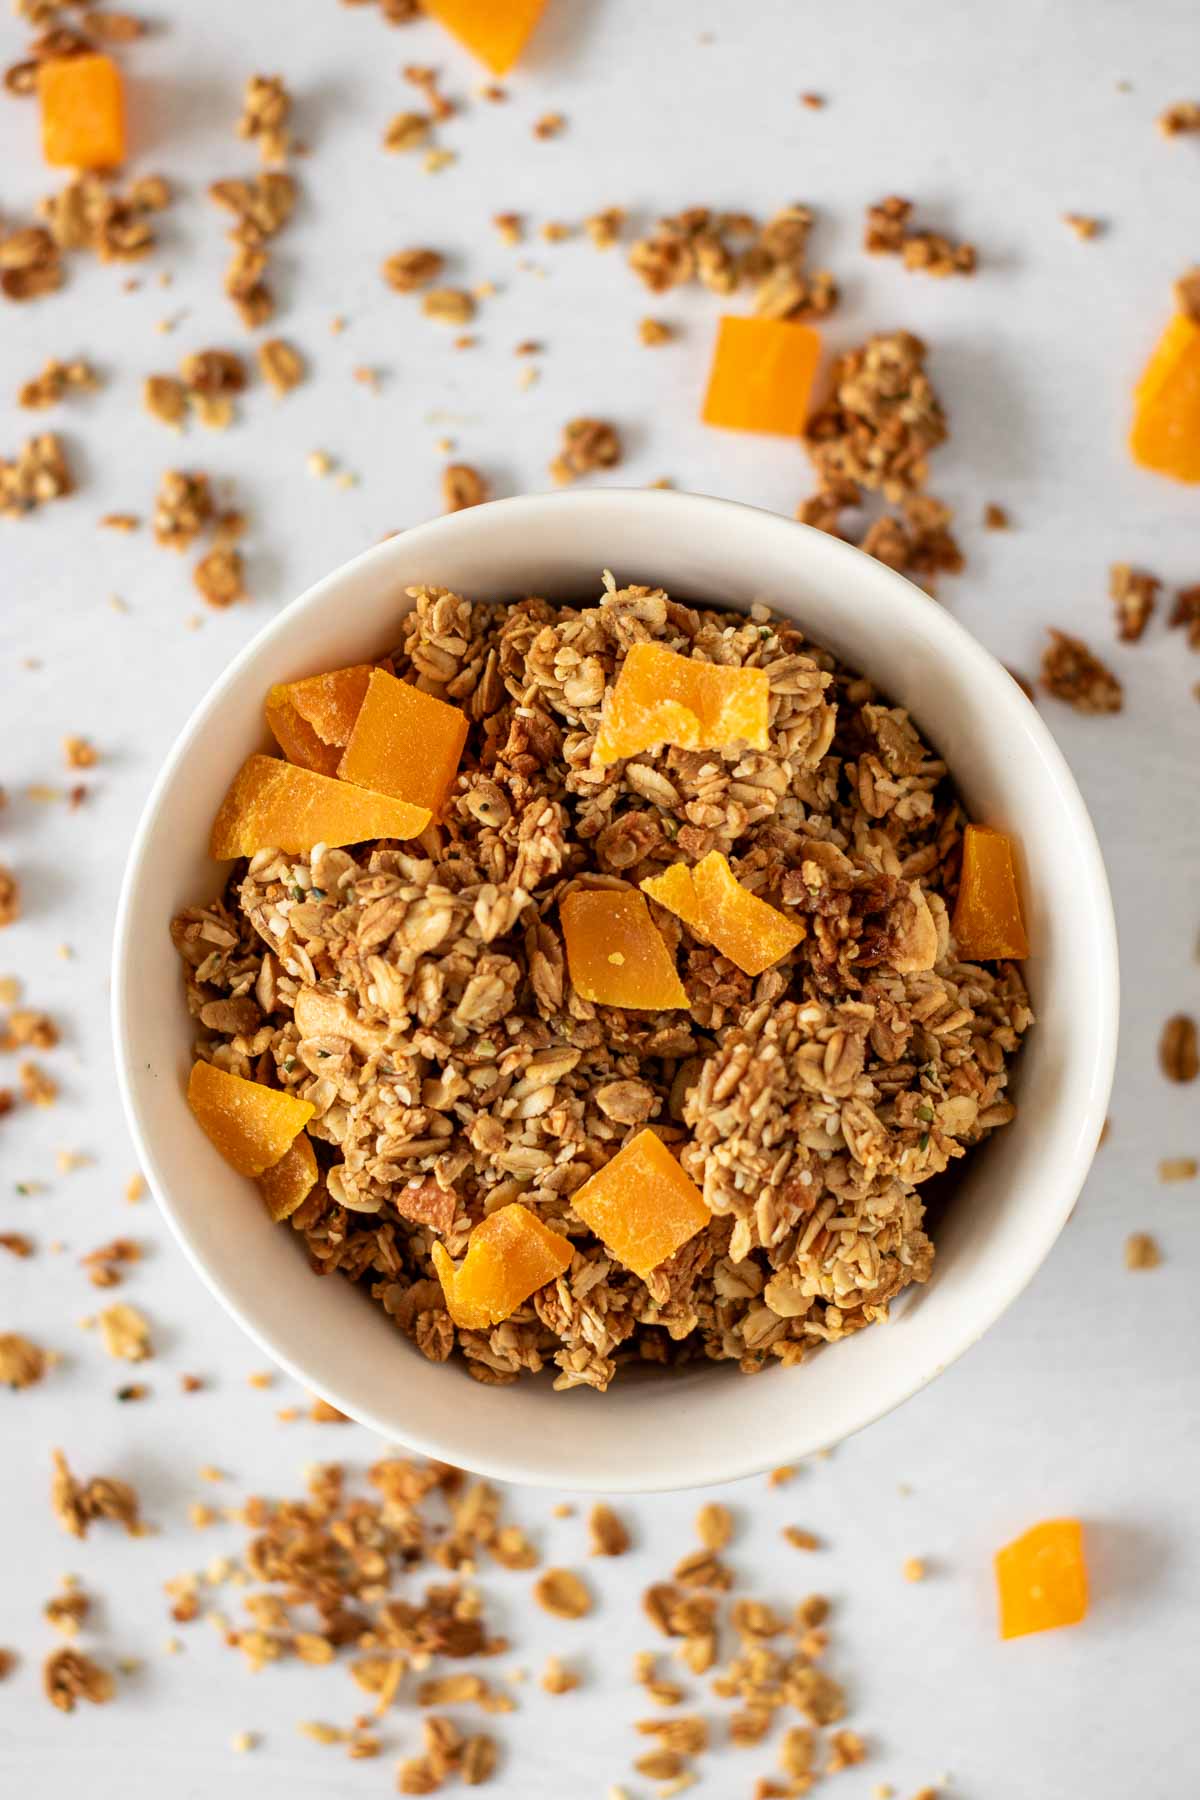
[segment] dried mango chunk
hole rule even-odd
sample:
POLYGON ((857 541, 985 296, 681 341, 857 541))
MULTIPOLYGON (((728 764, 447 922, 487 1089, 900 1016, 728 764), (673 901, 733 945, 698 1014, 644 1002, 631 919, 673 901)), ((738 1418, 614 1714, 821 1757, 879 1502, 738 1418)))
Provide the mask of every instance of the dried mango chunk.
POLYGON ((486 1330, 510 1316, 531 1294, 566 1271, 574 1253, 570 1241, 544 1224, 534 1213, 519 1203, 510 1203, 490 1214, 471 1230, 465 1258, 457 1267, 440 1241, 433 1242, 432 1256, 452 1320, 463 1329, 486 1330))
POLYGON ((642 881, 642 890, 675 914, 747 974, 756 976, 790 952, 806 933, 802 920, 791 918, 753 894, 736 879, 724 855, 713 850, 691 869, 684 863, 673 864, 660 875, 642 881))
POLYGON ((469 727, 465 712, 380 669, 374 669, 338 770, 342 779, 438 812, 458 768, 469 727))
POLYGON ((422 0, 422 9, 434 17, 467 49, 497 75, 505 75, 514 66, 545 7, 546 0, 422 0))
POLYGON ((89 170, 114 168, 124 160, 126 150, 123 95, 120 71, 112 59, 102 54, 86 54, 40 61, 37 72, 43 157, 50 166, 89 170))
POLYGON ((219 1152, 241 1174, 257 1177, 280 1161, 314 1113, 313 1105, 292 1095, 234 1075, 198 1060, 192 1068, 188 1086, 188 1103, 196 1119, 219 1152))
POLYGON ((615 684, 607 697, 595 746, 596 759, 603 764, 669 743, 684 749, 721 749, 740 741, 759 751, 768 748, 769 680, 765 669, 732 667, 703 662, 652 643, 636 643, 629 650, 615 684))
POLYGON ((652 1130, 644 1129, 570 1198, 573 1211, 584 1221, 616 1259, 643 1278, 710 1222, 711 1215, 698 1189, 659 1137, 652 1130))
POLYGON ((965 827, 959 892, 950 926, 960 960, 969 961, 1029 957, 1029 946, 1022 916, 1016 881, 1012 840, 1006 833, 970 823, 965 827))
POLYGON ((267 1210, 274 1223, 285 1220, 298 1209, 315 1185, 318 1178, 318 1167, 311 1141, 306 1132, 301 1131, 279 1161, 265 1170, 259 1178, 258 1183, 267 1210))
POLYGON ((215 819, 210 840, 210 855, 219 860, 252 855, 267 846, 298 855, 319 843, 335 847, 377 838, 409 839, 420 834, 430 822, 430 811, 275 758, 255 753, 247 759, 232 782, 215 819))
POLYGON ((1135 391, 1130 447, 1134 461, 1143 467, 1189 483, 1200 482, 1200 322, 1181 313, 1171 319, 1153 351, 1135 391))
POLYGON ((668 948, 652 920, 644 896, 631 890, 575 890, 564 896, 559 909, 571 982, 580 998, 604 1005, 651 1010, 688 1006, 688 1001, 668 948))
POLYGON ((821 338, 815 330, 801 323, 743 315, 728 315, 721 317, 702 413, 703 423, 719 427, 799 437, 807 419, 813 381, 821 351, 821 338))
POLYGON ((372 671, 371 665, 359 664, 271 687, 264 707, 268 725, 289 760, 329 776, 334 776, 364 699, 372 671))
POLYGON ((1088 1610, 1088 1582, 1081 1521, 1068 1518, 1041 1522, 996 1553, 994 1560, 1000 1607, 1000 1636, 1005 1639, 1082 1622, 1088 1610))

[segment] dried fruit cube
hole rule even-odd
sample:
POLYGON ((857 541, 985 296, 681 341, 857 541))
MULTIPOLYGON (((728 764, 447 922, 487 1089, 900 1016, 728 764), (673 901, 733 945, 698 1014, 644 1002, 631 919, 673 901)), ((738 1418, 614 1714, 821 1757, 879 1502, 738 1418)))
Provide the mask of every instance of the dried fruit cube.
POLYGON ((1017 890, 1012 839, 1006 833, 970 823, 965 827, 959 892, 950 926, 960 960, 969 961, 1027 957, 1030 951, 1017 890))
POLYGON ((1005 1639, 1082 1622, 1088 1610, 1088 1583, 1081 1522, 1068 1518, 1041 1522, 997 1552, 994 1559, 1000 1606, 1000 1636, 1005 1639))
POLYGON ((746 974, 757 976, 792 950, 805 934, 805 925, 755 896, 736 879, 724 855, 713 850, 692 869, 684 863, 673 864, 660 875, 641 882, 642 890, 674 913, 746 974))
POLYGON ((333 847, 379 838, 409 839, 420 834, 430 822, 430 811, 275 758, 256 753, 248 758, 233 780, 215 819, 210 840, 210 855, 219 860, 252 855, 267 846, 294 854, 310 851, 318 843, 333 847))
POLYGON ((112 58, 102 54, 85 54, 40 61, 37 73, 43 156, 48 165, 85 170, 107 169, 118 166, 125 158, 124 104, 120 71, 112 58))
POLYGON ((607 697, 595 747, 596 759, 604 765, 668 743, 684 749, 721 749, 740 741, 759 751, 768 748, 769 681, 765 668, 720 666, 676 653, 656 643, 637 643, 629 649, 616 682, 607 697))
POLYGON ((821 350, 821 338, 814 329, 801 323, 755 316, 727 315, 721 318, 702 413, 703 422, 712 426, 800 437, 807 419, 813 381, 821 350))
POLYGON ((560 902, 560 915, 571 982, 580 998, 604 1005, 651 1010, 688 1006, 687 998, 666 944, 652 920, 644 897, 633 890, 602 890, 574 889, 560 902))
POLYGON ((457 771, 469 726, 465 712, 378 668, 372 674, 338 771, 343 779, 438 812, 457 771))
POLYGON ((452 1320, 463 1329, 485 1330, 507 1318, 539 1288, 556 1279, 570 1264, 573 1252, 569 1240, 545 1225, 532 1211, 518 1203, 510 1203, 490 1214, 471 1230, 465 1258, 457 1267, 439 1240, 433 1243, 432 1256, 452 1320))
POLYGON ((358 664, 270 688, 265 705, 267 723, 289 760, 330 776, 336 775, 343 750, 349 740, 364 699, 372 669, 370 664, 358 664))
POLYGON ((1179 313, 1170 320, 1151 356, 1135 391, 1130 447, 1134 461, 1146 469, 1167 474, 1187 483, 1200 482, 1200 322, 1179 313))
POLYGON ((698 1189, 663 1142, 652 1130, 644 1129, 571 1197, 571 1208, 600 1239, 615 1258, 643 1278, 709 1223, 711 1216, 698 1189))
POLYGON ((318 1178, 318 1168, 311 1141, 306 1132, 301 1131, 278 1162, 266 1169, 259 1178, 259 1186, 269 1215, 275 1223, 285 1220, 296 1211, 314 1187, 318 1178))
POLYGON ((514 66, 545 7, 546 0, 423 0, 423 10, 433 16, 468 50, 497 75, 504 75, 514 66))
POLYGON ((188 1103, 199 1124, 226 1161, 242 1174, 257 1177, 280 1161, 314 1113, 313 1105, 292 1095, 219 1069, 206 1062, 195 1062, 188 1083, 188 1103))

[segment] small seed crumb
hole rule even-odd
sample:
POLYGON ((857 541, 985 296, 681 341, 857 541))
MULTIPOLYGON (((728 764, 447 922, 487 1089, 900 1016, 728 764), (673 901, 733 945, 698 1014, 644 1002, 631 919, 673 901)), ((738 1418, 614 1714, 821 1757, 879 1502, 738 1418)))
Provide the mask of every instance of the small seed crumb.
POLYGON ((902 1565, 902 1573, 905 1580, 911 1583, 918 1583, 925 1579, 927 1572, 926 1564, 922 1559, 914 1557, 908 1557, 902 1565))
POLYGON ((1097 217, 1075 213, 1063 213, 1062 220, 1074 233, 1078 238, 1085 241, 1093 239, 1103 232, 1103 222, 1097 217))
POLYGON ((1164 1182, 1175 1182, 1195 1179, 1200 1169, 1200 1164, 1195 1157, 1179 1157, 1161 1160, 1158 1165, 1159 1179, 1164 1182))
POLYGON ((1151 1270, 1159 1266, 1163 1260, 1160 1249, 1155 1239, 1149 1234, 1140 1232, 1131 1234, 1127 1237, 1125 1245, 1125 1263, 1128 1270, 1135 1271, 1151 1270))
POLYGON ((795 1548, 804 1551, 816 1551, 820 1546, 820 1540, 815 1534, 808 1530, 792 1525, 788 1525, 783 1528, 782 1534, 786 1541, 795 1548))

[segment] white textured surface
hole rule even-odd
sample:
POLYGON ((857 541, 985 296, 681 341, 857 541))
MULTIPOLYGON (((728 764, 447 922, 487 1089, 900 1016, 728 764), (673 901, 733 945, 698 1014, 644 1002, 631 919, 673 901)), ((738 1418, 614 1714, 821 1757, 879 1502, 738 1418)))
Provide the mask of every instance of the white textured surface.
MULTIPOLYGON (((163 33, 132 53, 138 140, 185 194, 163 233, 174 286, 121 293, 122 270, 78 266, 60 298, 0 313, 0 450, 30 429, 11 396, 47 355, 91 354, 111 377, 106 393, 60 416, 82 476, 78 498, 0 533, 0 769, 11 795, 0 842, 26 883, 26 921, 0 939, 0 965, 65 1023, 60 1107, 4 1121, 0 1227, 36 1236, 39 1258, 0 1266, 0 1329, 25 1329, 68 1358, 44 1388, 2 1401, 0 1640, 25 1658, 0 1695, 0 1787, 57 1800, 85 1785, 96 1800, 387 1793, 387 1764, 349 1764, 295 1736, 298 1718, 349 1718, 355 1692, 326 1673, 278 1668, 251 1680, 206 1631, 170 1660, 160 1579, 231 1544, 183 1523, 200 1463, 219 1462, 243 1490, 297 1492, 306 1459, 375 1453, 358 1428, 276 1427, 273 1409, 297 1396, 244 1385, 258 1360, 201 1289, 151 1213, 123 1207, 131 1154, 117 1112, 107 1041, 107 941, 124 845, 159 759, 195 699, 270 609, 379 534, 437 509, 436 440, 445 433, 506 492, 539 485, 562 418, 596 410, 626 428, 629 482, 656 477, 789 510, 807 486, 803 460, 785 444, 707 432, 692 422, 716 303, 706 294, 649 302, 620 264, 581 243, 527 248, 547 280, 520 273, 487 224, 498 209, 566 219, 614 202, 654 212, 700 201, 759 210, 799 195, 826 212, 816 250, 844 278, 848 303, 828 333, 835 346, 894 322, 926 333, 955 430, 933 485, 960 507, 970 572, 944 589, 948 604, 1004 659, 1031 669, 1048 620, 1109 645, 1106 566, 1119 557, 1195 582, 1197 495, 1132 471, 1122 448, 1130 382, 1165 312, 1168 279, 1196 255, 1197 146, 1158 138, 1153 117, 1194 78, 1195 11, 1180 0, 1070 7, 810 9, 558 0, 506 107, 475 106, 442 133, 462 159, 435 179, 376 148, 383 121, 410 101, 394 71, 407 59, 441 62, 452 92, 472 93, 476 72, 427 25, 402 34, 324 0, 163 6, 163 33), (304 212, 280 244, 286 304, 278 328, 311 355, 316 379, 281 406, 252 391, 237 431, 175 443, 137 409, 137 381, 192 347, 239 340, 218 285, 225 244, 202 184, 251 165, 228 131, 243 74, 278 67, 305 101, 304 212), (190 630, 187 567, 147 541, 96 532, 100 512, 148 509, 160 470, 188 462, 231 477, 254 517, 254 603, 190 630), (115 1706, 61 1718, 37 1692, 41 1604, 67 1567, 101 1598, 99 1646, 150 1660, 115 1706), (125 1292, 155 1320, 154 1398, 138 1408, 113 1404, 121 1372, 75 1324, 96 1302, 75 1257, 120 1230, 152 1246, 125 1292), (857 252, 861 205, 889 189, 916 195, 933 219, 979 243, 985 266, 975 283, 927 283, 857 252), (58 1442, 82 1469, 131 1475, 164 1531, 151 1541, 61 1539, 45 1507, 48 1449, 58 1442), (462 278, 502 287, 480 313, 480 351, 464 355, 376 278, 382 254, 421 241, 454 251, 462 278), (88 804, 74 815, 24 799, 28 783, 61 782, 59 738, 89 733, 105 752, 88 804), (636 347, 633 324, 647 310, 686 323, 681 344, 653 354, 636 347), (303 457, 320 445, 363 478, 352 492, 312 482, 303 457), (519 393, 512 345, 528 336, 547 343, 540 386, 519 393), (1057 221, 1065 209, 1111 218, 1111 235, 1082 245, 1057 221), (985 537, 974 524, 984 499, 1008 505, 1018 529, 985 537), (551 107, 569 115, 567 135, 536 144, 530 122, 551 107), (265 1734, 255 1757, 234 1758, 227 1739, 245 1727, 265 1734), (358 363, 389 371, 378 397, 351 381, 358 363), (59 1148, 87 1149, 90 1167, 57 1177, 59 1148), (207 1392, 180 1396, 182 1370, 205 1374, 207 1392), (154 320, 187 309, 173 337, 155 336, 154 320), (807 88, 829 94, 824 113, 797 106, 807 88)), ((1046 705, 1091 806, 1109 859, 1123 940, 1125 1020, 1112 1132, 1073 1223, 1031 1290, 979 1348, 919 1399, 777 1493, 752 1482, 729 1495, 745 1527, 733 1556, 748 1592, 829 1591, 839 1600, 836 1655, 877 1758, 839 1781, 849 1800, 887 1778, 904 1794, 950 1770, 963 1798, 1189 1793, 1200 1779, 1192 1716, 1200 1558, 1195 1537, 1198 1348, 1190 1274, 1200 1253, 1196 1187, 1158 1187, 1156 1161, 1200 1148, 1195 1090, 1167 1088, 1153 1054, 1163 1016, 1199 1006, 1195 774, 1200 714, 1189 692, 1200 666, 1158 622, 1140 646, 1112 653, 1128 691, 1125 715, 1091 722, 1046 705), (1006 1645, 994 1641, 990 1551, 1032 1520, 1061 1510, 1088 1520, 1095 1606, 1083 1630, 1006 1645), (1157 1273, 1127 1275, 1120 1246, 1133 1228, 1154 1230, 1168 1259, 1157 1273), (781 1547, 777 1527, 795 1519, 831 1545, 811 1561, 781 1547), (905 1555, 927 1555, 937 1575, 914 1589, 898 1575, 905 1555)), ((495 1578, 522 1665, 586 1639, 589 1686, 558 1701, 530 1691, 502 1730, 510 1753, 498 1795, 544 1800, 599 1794, 626 1769, 641 1705, 626 1680, 627 1653, 648 1643, 635 1596, 681 1549, 693 1500, 635 1501, 639 1553, 600 1571, 600 1630, 525 1617, 522 1576, 495 1578)), ((43 190, 27 107, 0 105, 6 215, 43 190)), ((766 1749, 713 1765, 702 1793, 739 1795, 772 1760, 766 1749)), ((529 1499, 553 1560, 574 1560, 583 1532, 529 1499)), ((416 1747, 407 1713, 396 1719, 396 1746, 416 1747)))

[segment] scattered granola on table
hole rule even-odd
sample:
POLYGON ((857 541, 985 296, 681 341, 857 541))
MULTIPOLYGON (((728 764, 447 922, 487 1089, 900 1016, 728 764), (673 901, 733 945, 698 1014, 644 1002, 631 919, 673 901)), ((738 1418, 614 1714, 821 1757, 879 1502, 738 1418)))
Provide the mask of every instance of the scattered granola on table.
POLYGON ((1146 572, 1133 569, 1129 564, 1120 563, 1110 566, 1109 594, 1115 604, 1117 637, 1122 641, 1135 642, 1141 639, 1155 606, 1158 592, 1162 585, 1160 580, 1146 572))
POLYGON ((34 1386, 42 1380, 51 1362, 50 1356, 39 1346, 27 1338, 16 1333, 0 1333, 0 1385, 16 1390, 34 1386))
POLYGON ((1120 681, 1090 650, 1084 641, 1050 627, 1049 636, 1051 641, 1043 653, 1041 668, 1041 685, 1050 693, 1084 714, 1118 713, 1123 707, 1123 690, 1120 681))
POLYGON ((1182 1013, 1171 1016, 1163 1026, 1159 1042, 1159 1060, 1162 1071, 1174 1083, 1185 1084, 1195 1080, 1200 1073, 1200 1044, 1195 1019, 1182 1013))
POLYGON ((973 274, 978 266, 975 246, 966 243, 955 245, 942 235, 925 230, 909 229, 914 203, 898 196, 891 196, 867 208, 863 247, 870 254, 899 255, 907 268, 939 277, 973 274))
POLYGON ((689 608, 652 589, 608 581, 600 606, 488 605, 421 588, 387 664, 291 684, 312 765, 251 757, 221 810, 214 853, 242 856, 221 899, 175 919, 206 1092, 204 1128, 237 1168, 262 1173, 271 1212, 301 1236, 314 1267, 355 1279, 432 1361, 460 1352, 476 1379, 500 1383, 553 1363, 559 1387, 607 1385, 625 1361, 731 1360, 750 1374, 886 1318, 889 1301, 933 1266, 919 1189, 1011 1116, 1007 1066, 1032 1018, 1016 964, 959 962, 949 923, 965 821, 947 771, 902 711, 781 620, 689 608), (293 789, 323 806, 321 842, 361 840, 364 823, 341 825, 338 809, 421 838, 307 852, 260 847, 291 836, 284 796, 293 789), (387 760, 404 741, 422 745, 421 798, 387 799, 386 786, 415 763, 387 760), (485 1273, 483 1239, 506 1244, 503 1284, 485 1273), (670 670, 669 728, 656 723, 658 669, 670 670), (228 1137, 235 1102, 247 1140, 228 1137))
POLYGON ((1161 1251, 1156 1241, 1150 1234, 1141 1232, 1131 1234, 1127 1237, 1125 1245, 1125 1265, 1131 1271, 1144 1271, 1153 1269, 1159 1266, 1163 1260, 1161 1251))
POLYGON ((93 1704, 104 1704, 114 1697, 116 1685, 111 1672, 97 1664, 89 1655, 73 1647, 64 1647, 48 1655, 43 1666, 43 1687, 47 1698, 59 1711, 72 1712, 78 1700, 85 1700, 93 1704))

